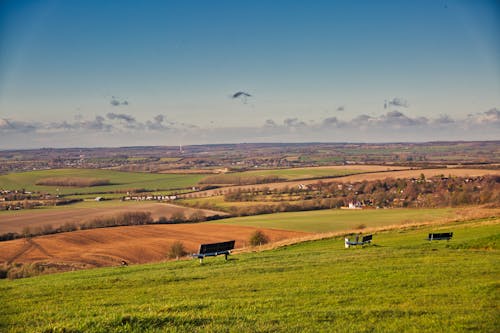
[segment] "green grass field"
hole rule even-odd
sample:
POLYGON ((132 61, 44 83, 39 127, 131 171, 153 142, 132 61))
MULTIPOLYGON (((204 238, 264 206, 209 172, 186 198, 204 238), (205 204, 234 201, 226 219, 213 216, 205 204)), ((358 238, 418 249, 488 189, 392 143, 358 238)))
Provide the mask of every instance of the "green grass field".
POLYGON ((381 209, 359 210, 340 210, 338 209, 270 214, 243 217, 239 217, 213 222, 214 223, 228 223, 246 226, 312 232, 328 232, 341 231, 355 229, 362 224, 368 227, 377 227, 391 225, 411 223, 428 222, 455 218, 458 218, 460 210, 451 208, 439 208, 435 209, 381 209))
POLYGON ((277 202, 269 201, 243 201, 239 202, 225 201, 223 196, 209 196, 211 197, 206 197, 190 199, 181 199, 178 203, 187 205, 188 206, 205 205, 209 205, 221 210, 225 211, 229 211, 231 207, 246 207, 262 205, 278 205, 283 202, 289 202, 287 201, 281 201, 277 202))
POLYGON ((245 182, 245 180, 275 176, 287 181, 331 177, 337 177, 349 175, 369 172, 369 170, 363 170, 347 169, 334 169, 326 167, 312 167, 310 168, 297 168, 283 169, 261 170, 237 172, 212 176, 211 176, 206 179, 213 183, 224 184, 237 184, 240 182, 245 182))
POLYGON ((158 174, 116 171, 112 170, 88 169, 57 169, 55 170, 46 170, 18 173, 13 173, 0 176, 0 189, 25 189, 29 191, 43 191, 56 194, 58 188, 60 194, 75 194, 111 192, 116 190, 144 188, 150 190, 164 190, 179 189, 194 186, 207 175, 196 174, 158 174), (84 187, 41 186, 34 184, 40 179, 49 177, 81 177, 109 179, 111 185, 84 187))
POLYGON ((500 227, 499 220, 489 219, 430 228, 420 228, 379 233, 374 235, 374 246, 343 249, 343 238, 307 242, 268 251, 232 255, 227 263, 220 257, 206 259, 203 265, 193 260, 146 265, 88 270, 16 280, 0 280, 0 331, 5 332, 497 332, 499 325, 500 227), (429 242, 423 239, 430 230, 452 230, 455 236, 451 241, 429 242))

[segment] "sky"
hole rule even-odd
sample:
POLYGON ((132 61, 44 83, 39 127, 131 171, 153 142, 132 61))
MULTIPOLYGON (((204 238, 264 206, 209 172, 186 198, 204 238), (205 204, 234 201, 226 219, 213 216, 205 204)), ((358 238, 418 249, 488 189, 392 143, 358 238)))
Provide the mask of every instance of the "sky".
POLYGON ((312 1, 258 0, 246 1, 192 0, 176 1, 48 0, 44 1, 0 0, 0 149, 52 147, 97 147, 258 142, 420 142, 442 140, 500 140, 500 2, 495 0, 392 0, 312 1))

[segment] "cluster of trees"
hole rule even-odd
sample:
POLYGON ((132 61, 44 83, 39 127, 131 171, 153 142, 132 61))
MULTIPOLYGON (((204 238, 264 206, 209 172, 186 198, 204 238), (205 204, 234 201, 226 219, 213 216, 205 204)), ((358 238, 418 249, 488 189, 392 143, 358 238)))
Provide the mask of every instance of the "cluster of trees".
POLYGON ((96 218, 92 220, 85 222, 80 225, 81 230, 101 228, 120 226, 137 225, 142 225, 149 224, 153 223, 153 219, 150 212, 126 212, 113 216, 96 218))
POLYGON ((11 201, 6 201, 0 204, 0 211, 5 210, 14 210, 27 209, 31 209, 42 206, 60 206, 74 203, 83 201, 83 199, 51 199, 49 200, 35 200, 11 201))
MULTIPOLYGON (((442 176, 426 179, 423 174, 419 178, 411 179, 394 179, 390 178, 383 180, 365 181, 348 184, 336 182, 325 183, 321 182, 302 188, 292 187, 271 190, 267 188, 235 189, 224 194, 225 202, 259 202, 254 205, 250 204, 229 206, 225 210, 234 216, 241 216, 280 212, 338 208, 352 203, 367 207, 412 207, 416 208, 423 207, 429 208, 478 204, 500 205, 500 176, 464 177, 446 177, 442 176), (260 202, 269 202, 269 204, 261 204, 260 202)), ((208 202, 196 205, 197 207, 211 209, 220 209, 222 208, 208 202)))
POLYGON ((462 177, 449 177, 439 176, 426 179, 423 174, 417 179, 394 179, 390 178, 383 180, 358 182, 351 184, 332 183, 328 184, 317 184, 314 188, 321 196, 343 198, 346 204, 350 202, 360 202, 363 206, 384 207, 436 207, 457 206, 473 204, 485 204, 498 205, 500 201, 500 176, 462 177))
POLYGON ((30 237, 82 230, 121 226, 141 225, 152 224, 166 224, 189 223, 193 223, 205 221, 221 219, 227 217, 218 215, 206 216, 200 211, 195 211, 188 216, 180 210, 175 212, 168 218, 163 216, 156 220, 153 219, 150 212, 126 212, 112 216, 96 218, 79 224, 68 222, 56 228, 49 224, 31 227, 24 227, 21 233, 11 232, 0 234, 0 241, 6 241, 21 238, 30 238, 30 237))
POLYGON ((99 186, 106 185, 110 185, 109 179, 94 178, 74 177, 51 177, 47 178, 43 178, 36 181, 36 185, 57 186, 85 187, 99 186))

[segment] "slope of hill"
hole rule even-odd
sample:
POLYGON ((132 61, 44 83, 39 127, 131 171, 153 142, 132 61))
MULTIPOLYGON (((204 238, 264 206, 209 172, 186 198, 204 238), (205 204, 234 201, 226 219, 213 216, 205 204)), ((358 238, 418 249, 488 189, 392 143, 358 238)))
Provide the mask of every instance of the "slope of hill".
POLYGON ((434 332, 495 332, 500 324, 498 313, 498 295, 500 219, 470 221, 458 224, 376 233, 372 246, 345 249, 342 237, 283 247, 270 251, 234 255, 226 262, 220 258, 211 258, 201 265, 195 260, 90 270, 42 276, 28 279, 0 281, 0 330, 7 332, 106 332, 143 331, 208 332, 223 331, 246 332, 293 332, 344 331, 399 332, 403 331, 434 332), (429 231, 454 231, 452 241, 429 242, 424 239, 429 231))

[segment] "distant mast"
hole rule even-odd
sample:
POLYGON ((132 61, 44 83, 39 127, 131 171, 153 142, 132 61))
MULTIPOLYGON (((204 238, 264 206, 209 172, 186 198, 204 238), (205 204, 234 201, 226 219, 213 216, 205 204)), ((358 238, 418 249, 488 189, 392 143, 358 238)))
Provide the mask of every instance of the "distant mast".
POLYGON ((179 151, 181 155, 183 152, 182 144, 179 144, 179 151))

